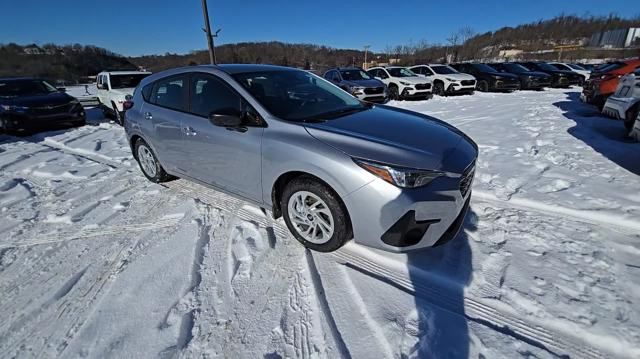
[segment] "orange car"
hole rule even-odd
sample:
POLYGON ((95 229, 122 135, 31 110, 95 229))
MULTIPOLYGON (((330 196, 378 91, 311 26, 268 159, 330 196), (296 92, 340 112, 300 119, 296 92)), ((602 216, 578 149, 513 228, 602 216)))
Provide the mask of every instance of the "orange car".
POLYGON ((640 58, 638 59, 628 60, 612 62, 593 70, 589 79, 584 83, 581 98, 583 101, 597 106, 600 111, 603 108, 607 98, 615 92, 620 78, 625 75, 634 71, 640 67, 640 58))

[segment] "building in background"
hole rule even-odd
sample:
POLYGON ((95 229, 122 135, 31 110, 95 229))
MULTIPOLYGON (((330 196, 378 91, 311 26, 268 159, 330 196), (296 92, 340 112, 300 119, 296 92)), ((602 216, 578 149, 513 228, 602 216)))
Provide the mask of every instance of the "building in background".
POLYGON ((625 48, 637 46, 640 46, 640 28, 628 28, 626 29, 620 29, 601 32, 593 34, 589 42, 589 47, 614 48, 625 48))

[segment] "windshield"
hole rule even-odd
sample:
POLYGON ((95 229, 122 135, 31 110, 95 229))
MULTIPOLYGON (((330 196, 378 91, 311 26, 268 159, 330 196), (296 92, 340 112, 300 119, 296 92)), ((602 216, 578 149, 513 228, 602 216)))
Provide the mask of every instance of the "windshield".
POLYGON ((26 80, 16 80, 0 81, 0 97, 12 97, 27 96, 44 95, 56 92, 59 92, 55 87, 45 81, 25 79, 26 80))
POLYGON ((413 77, 418 76, 413 72, 405 68, 401 68, 399 67, 397 68, 387 68, 387 70, 392 77, 413 77))
POLYGON ((530 70, 529 69, 519 64, 507 63, 506 63, 502 65, 504 69, 508 72, 513 73, 518 73, 527 72, 530 70))
POLYGON ((341 72, 340 70, 343 79, 349 81, 367 80, 371 79, 371 76, 365 72, 361 70, 342 70, 341 72))
POLYGON ((135 88, 144 78, 148 76, 148 74, 142 74, 120 75, 115 75, 111 74, 110 79, 111 89, 135 88))
POLYGON ((240 73, 233 76, 244 88, 272 114, 284 120, 293 121, 317 121, 340 117, 349 113, 367 109, 371 107, 361 102, 343 90, 315 75, 303 71, 291 70, 276 70, 247 73, 240 73))
POLYGON ((552 71, 556 71, 560 69, 558 68, 557 68, 547 63, 537 63, 538 68, 543 69, 541 70, 552 71))
POLYGON ((451 67, 446 65, 439 65, 437 66, 431 66, 431 68, 435 73, 440 74, 456 74, 459 72, 457 71, 451 67))
POLYGON ((474 67, 478 70, 484 72, 499 72, 490 66, 485 64, 484 64, 473 64, 474 67))

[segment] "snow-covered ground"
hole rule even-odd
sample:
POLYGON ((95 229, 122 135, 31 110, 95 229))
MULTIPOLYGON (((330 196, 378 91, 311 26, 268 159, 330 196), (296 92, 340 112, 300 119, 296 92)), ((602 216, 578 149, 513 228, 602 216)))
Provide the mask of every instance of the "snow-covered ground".
POLYGON ((640 357, 640 144, 625 142, 621 123, 599 116, 595 110, 578 102, 578 89, 440 98, 424 102, 399 102, 391 104, 432 115, 454 124, 475 139, 481 149, 471 208, 461 235, 443 247, 402 255, 385 253, 351 244, 332 254, 307 253, 288 233, 283 222, 242 201, 182 180, 158 186, 145 180, 131 156, 121 127, 108 123, 97 110, 90 110, 89 126, 19 138, 0 135, 0 357, 68 357, 379 358, 461 358, 640 357))

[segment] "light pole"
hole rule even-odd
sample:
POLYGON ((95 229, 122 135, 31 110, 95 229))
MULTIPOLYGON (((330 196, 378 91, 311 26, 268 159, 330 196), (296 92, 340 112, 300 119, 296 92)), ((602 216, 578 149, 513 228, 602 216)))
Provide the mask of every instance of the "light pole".
POLYGON ((212 65, 217 63, 216 59, 215 50, 213 39, 213 37, 217 37, 217 36, 220 31, 220 29, 216 31, 215 35, 211 35, 211 30, 208 12, 207 0, 202 0, 202 7, 205 25, 205 27, 203 30, 206 34, 209 52, 210 62, 212 65))
POLYGON ((366 71, 368 66, 367 59, 367 54, 368 50, 370 47, 370 45, 365 45, 364 47, 365 51, 364 58, 364 68, 366 71))

